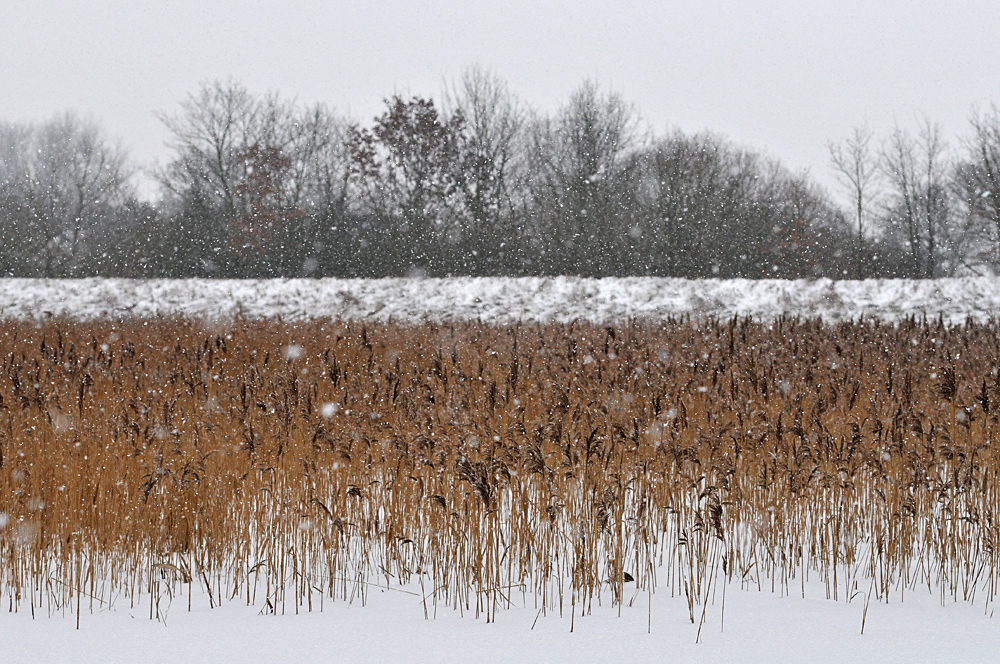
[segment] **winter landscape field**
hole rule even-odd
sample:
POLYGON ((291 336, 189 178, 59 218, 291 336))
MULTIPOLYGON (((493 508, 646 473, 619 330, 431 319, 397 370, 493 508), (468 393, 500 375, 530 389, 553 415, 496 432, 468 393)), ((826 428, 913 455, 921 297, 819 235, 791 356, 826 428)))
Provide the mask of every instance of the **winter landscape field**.
POLYGON ((861 282, 539 278, 535 279, 207 281, 0 280, 0 636, 6 661, 700 661, 994 661, 1000 640, 994 612, 1000 569, 1000 462, 994 440, 1000 425, 1000 280, 990 279, 861 282))
POLYGON ((858 0, 500 2, 307 0, 123 2, 0 2, 0 664, 186 662, 597 662, 1000 662, 1000 143, 1000 1, 858 0))

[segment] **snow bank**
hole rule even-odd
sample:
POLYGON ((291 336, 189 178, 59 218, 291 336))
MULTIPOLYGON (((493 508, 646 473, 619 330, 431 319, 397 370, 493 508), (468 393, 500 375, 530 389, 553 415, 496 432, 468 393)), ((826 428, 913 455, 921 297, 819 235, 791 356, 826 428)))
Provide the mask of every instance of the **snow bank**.
POLYGON ((197 318, 225 318, 241 315, 251 318, 280 317, 285 320, 336 318, 378 321, 479 320, 490 322, 587 320, 601 323, 637 317, 656 319, 680 316, 727 318, 735 314, 767 319, 786 314, 840 321, 866 316, 893 322, 911 315, 941 317, 950 324, 962 324, 968 316, 981 321, 1000 315, 1000 278, 962 278, 925 281, 915 280, 696 280, 653 278, 586 279, 570 277, 543 278, 481 278, 352 280, 330 279, 232 280, 0 279, 0 318, 29 318, 53 315, 85 319, 182 315, 197 318))

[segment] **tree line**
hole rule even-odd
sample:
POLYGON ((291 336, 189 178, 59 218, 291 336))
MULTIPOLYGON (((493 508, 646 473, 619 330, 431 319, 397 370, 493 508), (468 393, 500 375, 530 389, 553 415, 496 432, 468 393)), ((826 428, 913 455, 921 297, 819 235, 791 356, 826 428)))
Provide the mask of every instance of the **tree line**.
POLYGON ((171 158, 153 171, 160 195, 151 202, 136 196, 135 171, 123 149, 96 124, 69 113, 35 125, 0 122, 0 274, 21 277, 217 277, 221 278, 553 275, 784 278, 938 277, 959 274, 993 274, 1000 268, 1000 109, 973 114, 968 132, 955 147, 947 145, 940 127, 927 120, 915 134, 899 129, 881 139, 864 126, 830 148, 831 165, 843 185, 840 205, 806 175, 712 133, 655 135, 643 129, 638 110, 619 95, 584 81, 554 114, 528 108, 494 73, 473 67, 449 85, 439 99, 393 95, 369 125, 352 122, 325 105, 301 105, 273 93, 258 96, 232 80, 204 84, 161 120, 169 131, 171 158))

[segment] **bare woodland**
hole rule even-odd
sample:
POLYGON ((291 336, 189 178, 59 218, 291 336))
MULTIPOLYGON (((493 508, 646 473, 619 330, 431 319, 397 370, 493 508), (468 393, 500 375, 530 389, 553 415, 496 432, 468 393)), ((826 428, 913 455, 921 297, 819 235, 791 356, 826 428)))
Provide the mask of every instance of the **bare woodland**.
POLYGON ((255 94, 233 80, 205 84, 160 118, 171 135, 169 161, 147 170, 160 186, 154 201, 136 195, 138 170, 119 143, 93 122, 68 112, 37 124, 0 123, 0 275, 28 277, 254 277, 511 276, 536 275, 803 278, 935 277, 995 273, 1000 265, 1000 108, 975 110, 963 135, 952 140, 930 119, 913 132, 899 127, 884 137, 863 126, 828 147, 840 188, 829 192, 770 158, 712 133, 655 135, 645 129, 638 109, 619 95, 584 81, 555 114, 536 112, 492 72, 473 67, 447 86, 440 99, 394 96, 385 100, 384 111, 368 124, 352 121, 327 105, 301 105, 275 93, 255 94))

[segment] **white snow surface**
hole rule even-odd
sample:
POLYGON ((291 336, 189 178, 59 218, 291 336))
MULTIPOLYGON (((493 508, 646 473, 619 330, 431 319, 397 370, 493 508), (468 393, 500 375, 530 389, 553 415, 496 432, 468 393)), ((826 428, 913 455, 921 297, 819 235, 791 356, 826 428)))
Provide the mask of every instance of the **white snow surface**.
POLYGON ((521 606, 515 592, 513 608, 501 610, 492 623, 443 608, 425 620, 420 598, 398 589, 369 589, 366 604, 326 601, 322 611, 294 613, 289 605, 286 615, 260 615, 260 609, 235 600, 210 610, 207 598, 196 591, 190 614, 184 597, 176 597, 164 620, 151 620, 149 605, 130 608, 125 600, 108 609, 88 611, 85 602, 78 631, 72 613, 31 616, 29 611, 0 614, 0 660, 7 663, 104 662, 293 662, 426 662, 436 664, 480 662, 571 662, 578 664, 669 662, 703 663, 782 662, 996 662, 1000 646, 1000 625, 978 605, 941 599, 925 590, 894 597, 889 603, 870 602, 866 616, 863 592, 851 602, 827 600, 821 583, 806 585, 806 595, 782 596, 767 589, 741 589, 737 583, 728 586, 723 613, 721 590, 707 608, 698 644, 698 625, 691 623, 685 598, 664 593, 636 593, 631 607, 594 606, 592 614, 570 620, 568 613, 539 616, 530 598, 521 606))
POLYGON ((1000 278, 985 277, 930 280, 694 280, 646 277, 593 279, 569 277, 529 278, 205 280, 45 279, 0 279, 0 319, 64 316, 82 319, 176 316, 210 319, 238 317, 294 320, 339 318, 356 320, 408 322, 474 320, 497 323, 584 320, 601 323, 637 318, 658 319, 681 316, 726 318, 736 315, 767 319, 783 315, 818 317, 830 322, 875 317, 891 323, 910 316, 944 319, 947 324, 961 324, 969 317, 981 321, 1000 316, 1000 278))

